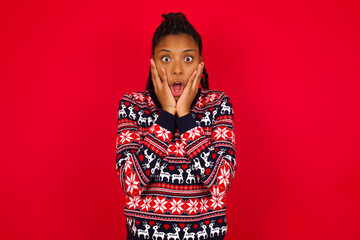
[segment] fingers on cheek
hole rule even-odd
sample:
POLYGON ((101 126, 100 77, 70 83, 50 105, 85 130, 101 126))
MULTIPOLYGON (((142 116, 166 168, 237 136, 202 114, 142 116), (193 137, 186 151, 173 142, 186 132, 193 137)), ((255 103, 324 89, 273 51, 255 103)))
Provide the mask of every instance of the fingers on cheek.
POLYGON ((164 68, 161 69, 162 73, 162 78, 163 80, 166 79, 166 72, 164 68))
POLYGON ((194 82, 197 82, 198 80, 199 75, 199 71, 196 71, 196 73, 194 77, 194 82))

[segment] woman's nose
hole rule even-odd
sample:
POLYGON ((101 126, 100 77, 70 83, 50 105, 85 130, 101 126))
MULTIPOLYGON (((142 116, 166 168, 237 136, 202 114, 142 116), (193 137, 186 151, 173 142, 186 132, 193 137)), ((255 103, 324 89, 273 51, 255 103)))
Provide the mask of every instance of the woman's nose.
POLYGON ((176 75, 183 74, 183 70, 180 62, 174 62, 173 71, 172 71, 174 75, 176 75))

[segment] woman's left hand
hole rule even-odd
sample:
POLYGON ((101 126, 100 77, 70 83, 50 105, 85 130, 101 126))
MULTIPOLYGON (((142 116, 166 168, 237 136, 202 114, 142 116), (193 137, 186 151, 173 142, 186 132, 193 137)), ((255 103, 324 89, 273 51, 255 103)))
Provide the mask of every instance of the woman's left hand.
POLYGON ((179 118, 180 117, 181 117, 189 113, 190 113, 190 108, 192 103, 194 99, 197 94, 200 81, 202 77, 202 73, 204 68, 204 64, 202 61, 198 66, 197 71, 196 69, 190 77, 189 80, 186 85, 183 92, 179 98, 176 105, 176 112, 179 118))

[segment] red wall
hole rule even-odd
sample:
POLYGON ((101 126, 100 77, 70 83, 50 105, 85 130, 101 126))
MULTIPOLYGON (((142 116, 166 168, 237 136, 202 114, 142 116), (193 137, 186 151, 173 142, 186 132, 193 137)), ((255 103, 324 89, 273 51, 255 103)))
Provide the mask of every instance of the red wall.
POLYGON ((124 239, 125 221, 123 214, 124 198, 115 170, 115 150, 117 109, 119 100, 125 92, 144 89, 148 71, 152 35, 161 20, 161 13, 172 11, 183 11, 202 36, 204 45, 204 61, 210 77, 210 87, 227 92, 234 104, 237 147, 237 172, 228 196, 228 239, 265 240, 359 239, 360 166, 359 137, 359 51, 360 33, 359 6, 355 0, 321 1, 268 1, 257 0, 248 2, 168 1, 126 1, 0 1, 0 94, 1 116, 0 187, 0 239, 124 239))

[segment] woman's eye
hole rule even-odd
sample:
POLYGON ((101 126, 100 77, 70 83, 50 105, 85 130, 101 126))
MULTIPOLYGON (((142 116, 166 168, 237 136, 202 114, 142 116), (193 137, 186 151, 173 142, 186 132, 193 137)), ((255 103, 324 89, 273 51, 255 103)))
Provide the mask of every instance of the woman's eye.
POLYGON ((189 56, 190 57, 186 57, 185 60, 187 62, 189 62, 193 60, 193 58, 189 56))
POLYGON ((170 58, 165 56, 165 57, 162 58, 162 61, 165 62, 169 62, 170 60, 170 58))

